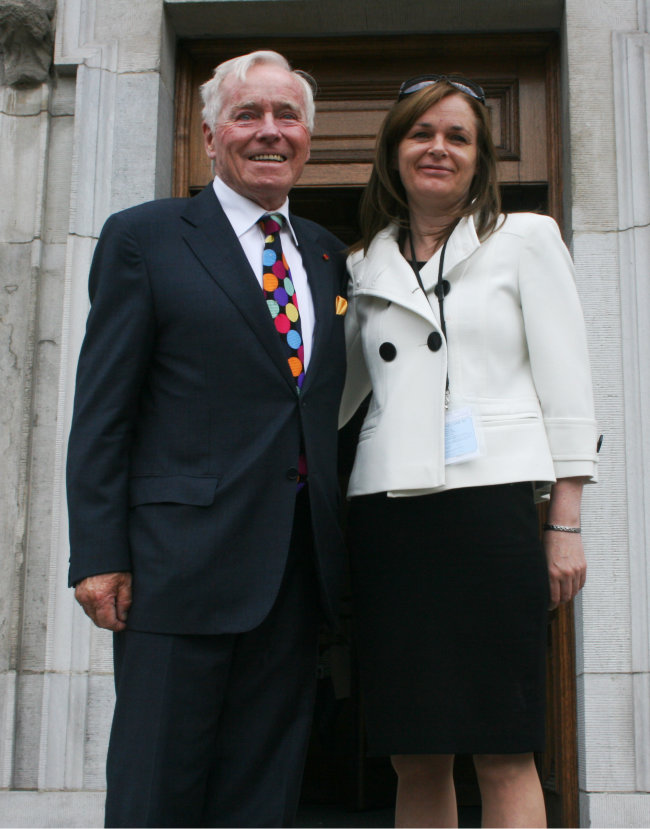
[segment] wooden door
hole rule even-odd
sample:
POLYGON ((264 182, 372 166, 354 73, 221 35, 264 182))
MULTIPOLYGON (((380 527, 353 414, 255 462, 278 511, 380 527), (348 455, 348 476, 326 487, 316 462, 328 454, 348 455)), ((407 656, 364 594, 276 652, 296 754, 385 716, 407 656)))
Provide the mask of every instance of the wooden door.
MULTIPOLYGON (((561 200, 557 37, 551 33, 529 35, 356 37, 204 41, 192 41, 180 44, 177 67, 174 195, 191 196, 211 180, 211 167, 202 147, 199 87, 220 61, 260 48, 273 48, 287 56, 293 65, 312 73, 318 81, 317 112, 311 158, 291 197, 294 211, 326 225, 348 243, 357 239, 356 212, 360 192, 369 177, 376 133, 403 79, 428 72, 462 73, 481 83, 487 93, 506 209, 512 210, 533 209, 549 213, 562 225, 561 200)), ((324 642, 323 673, 330 683, 321 685, 330 719, 330 751, 315 752, 310 783, 320 788, 319 797, 343 798, 360 808, 371 805, 376 791, 384 787, 386 768, 363 759, 361 722, 353 673, 335 667, 346 663, 348 642, 343 638, 324 642)), ((549 615, 547 752, 537 759, 546 797, 550 826, 578 826, 575 669, 572 607, 564 607, 549 615)), ((459 759, 458 797, 468 803, 477 797, 469 763, 459 759)))

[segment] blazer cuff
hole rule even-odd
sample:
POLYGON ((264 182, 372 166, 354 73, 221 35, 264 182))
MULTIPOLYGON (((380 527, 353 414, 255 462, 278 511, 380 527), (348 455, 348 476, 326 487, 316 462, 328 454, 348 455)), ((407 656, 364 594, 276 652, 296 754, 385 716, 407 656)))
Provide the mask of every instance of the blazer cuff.
POLYGON ((575 461, 579 460, 596 462, 597 458, 597 425, 594 419, 588 418, 562 418, 544 417, 544 424, 553 461, 575 461))
POLYGON ((554 468, 556 479, 571 477, 583 477, 587 479, 587 483, 597 483, 598 479, 597 472, 597 461, 591 461, 577 460, 575 461, 554 461, 554 468))

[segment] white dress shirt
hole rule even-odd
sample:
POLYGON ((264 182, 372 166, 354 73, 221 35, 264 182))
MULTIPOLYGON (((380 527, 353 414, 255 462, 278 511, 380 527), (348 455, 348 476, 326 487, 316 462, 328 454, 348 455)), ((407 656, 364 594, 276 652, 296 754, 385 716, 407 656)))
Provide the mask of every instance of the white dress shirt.
MULTIPOLYGON (((267 212, 259 205, 236 192, 222 181, 219 177, 215 177, 213 185, 217 197, 233 229, 239 240, 262 290, 264 237, 263 231, 257 223, 262 216, 267 212)), ((297 240, 290 222, 289 211, 289 202, 288 197, 280 208, 271 212, 281 214, 286 220, 280 232, 282 248, 287 261, 298 298, 302 336, 304 347, 304 366, 307 371, 311 354, 315 321, 313 302, 306 271, 303 264, 297 240)))

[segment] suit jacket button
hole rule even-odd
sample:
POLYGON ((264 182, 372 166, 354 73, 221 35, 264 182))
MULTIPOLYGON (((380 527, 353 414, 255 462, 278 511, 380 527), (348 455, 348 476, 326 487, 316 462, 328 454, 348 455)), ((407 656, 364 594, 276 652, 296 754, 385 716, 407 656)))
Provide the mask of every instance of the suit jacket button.
POLYGON ((397 352, 395 345, 390 342, 385 342, 380 345, 379 350, 380 355, 384 361, 389 362, 395 359, 397 352))
POLYGON ((287 471, 286 475, 289 480, 294 481, 298 480, 299 474, 298 469, 293 467, 292 467, 287 470, 287 471))
POLYGON ((427 345, 429 349, 433 352, 437 352, 441 348, 442 344, 442 337, 438 332, 434 331, 430 333, 430 334, 427 340, 427 345))

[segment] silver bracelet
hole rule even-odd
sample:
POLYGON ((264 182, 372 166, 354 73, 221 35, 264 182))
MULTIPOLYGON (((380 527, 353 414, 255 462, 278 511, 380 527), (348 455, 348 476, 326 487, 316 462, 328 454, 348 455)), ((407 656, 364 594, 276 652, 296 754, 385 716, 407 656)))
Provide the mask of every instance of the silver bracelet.
POLYGON ((554 531, 570 533, 581 533, 581 527, 572 527, 566 526, 547 523, 544 523, 543 528, 544 531, 551 530, 549 531, 554 531))

